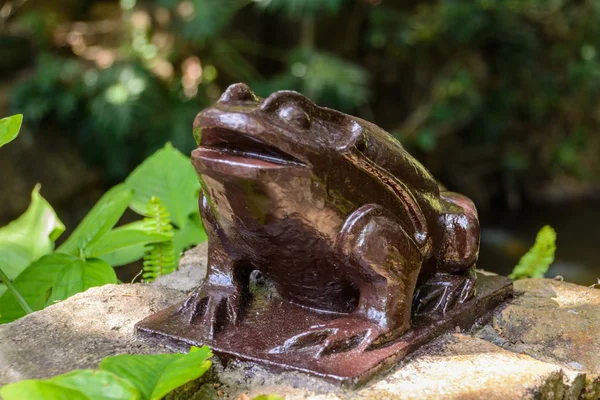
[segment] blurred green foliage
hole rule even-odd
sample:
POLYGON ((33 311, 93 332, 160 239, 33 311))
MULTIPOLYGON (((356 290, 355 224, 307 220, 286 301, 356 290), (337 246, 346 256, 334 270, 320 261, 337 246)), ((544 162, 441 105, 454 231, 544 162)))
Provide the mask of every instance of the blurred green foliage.
POLYGON ((407 113, 395 131, 398 136, 418 147, 440 172, 445 182, 467 192, 482 204, 494 196, 503 196, 510 202, 518 202, 521 193, 533 192, 547 181, 592 179, 600 170, 597 155, 600 151, 598 99, 600 66, 596 52, 600 42, 600 5, 597 1, 547 0, 478 0, 469 2, 443 1, 392 10, 379 7, 370 14, 369 42, 390 64, 388 68, 400 71, 409 88, 399 96, 406 100, 403 107, 407 113))
POLYGON ((245 81, 262 97, 282 88, 300 91, 319 103, 371 120, 392 132, 450 188, 467 193, 482 207, 497 199, 517 207, 523 195, 539 196, 544 185, 591 185, 600 170, 599 100, 600 96, 600 4, 595 0, 494 0, 410 2, 366 0, 153 0, 85 1, 72 14, 64 15, 24 7, 20 16, 10 19, 19 32, 28 31, 39 49, 33 72, 12 90, 13 109, 26 115, 26 123, 42 132, 46 124, 59 124, 75 136, 89 159, 103 166, 111 178, 120 178, 168 139, 184 152, 194 147, 190 126, 196 113, 215 100, 229 83, 245 81))

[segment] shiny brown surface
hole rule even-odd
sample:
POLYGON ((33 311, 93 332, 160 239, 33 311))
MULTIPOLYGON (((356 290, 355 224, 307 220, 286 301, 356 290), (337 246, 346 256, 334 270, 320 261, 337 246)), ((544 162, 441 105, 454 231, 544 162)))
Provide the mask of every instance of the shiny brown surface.
MULTIPOLYGON (((198 173, 202 189, 200 211, 209 239, 209 260, 206 281, 169 319, 185 337, 194 337, 193 343, 218 341, 250 317, 248 313, 256 296, 250 291, 252 271, 260 271, 261 277, 273 289, 271 298, 285 305, 287 324, 302 326, 301 319, 321 322, 307 326, 288 337, 271 338, 269 353, 296 359, 292 352, 317 360, 337 353, 362 354, 379 345, 393 341, 409 330, 415 318, 431 321, 448 319, 447 314, 474 297, 476 284, 473 271, 479 249, 479 226, 476 209, 469 199, 459 194, 439 191, 435 178, 389 134, 373 124, 314 104, 297 92, 279 91, 263 100, 255 96, 245 84, 236 84, 228 88, 216 105, 201 112, 194 121, 194 133, 199 146, 192 154, 192 162, 198 173)), ((265 311, 274 307, 265 303, 265 311)))

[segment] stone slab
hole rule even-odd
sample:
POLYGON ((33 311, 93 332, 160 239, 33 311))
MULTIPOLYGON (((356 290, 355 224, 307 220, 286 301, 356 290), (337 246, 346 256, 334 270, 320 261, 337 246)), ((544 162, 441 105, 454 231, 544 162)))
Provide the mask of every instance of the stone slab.
POLYGON ((185 293, 171 289, 157 287, 147 284, 120 284, 93 288, 38 312, 33 313, 10 324, 0 325, 0 386, 10 382, 32 378, 44 378, 67 372, 73 369, 88 368, 95 368, 104 357, 119 354, 146 354, 166 352, 164 348, 146 345, 137 340, 133 331, 133 325, 144 317, 185 298, 185 293))
MULTIPOLYGON (((283 395, 286 400, 348 400, 440 398, 447 399, 600 399, 598 336, 600 332, 600 290, 544 279, 517 281, 514 286, 520 295, 496 311, 491 322, 472 332, 454 332, 438 338, 393 367, 392 371, 369 382, 358 391, 343 390, 319 379, 295 372, 272 374, 251 363, 235 362, 225 367, 215 362, 213 372, 203 386, 189 386, 177 399, 235 399, 244 394, 251 396, 268 393, 283 395)), ((158 285, 134 284, 109 285, 92 289, 12 323, 0 326, 0 385, 26 378, 44 378, 79 368, 93 368, 106 356, 123 353, 142 354, 170 351, 165 348, 150 346, 135 340, 134 324, 152 313, 184 300, 187 290, 197 285, 197 280, 181 291, 158 285)), ((188 252, 188 265, 205 262, 205 252, 197 251, 193 257, 188 252)), ((195 272, 189 271, 181 278, 179 270, 172 279, 180 285, 195 277, 195 272)))
POLYGON ((515 282, 515 290, 518 295, 510 304, 497 312, 490 324, 480 331, 477 336, 510 351, 526 354, 534 358, 559 365, 568 370, 587 373, 586 384, 589 398, 600 399, 600 394, 598 377, 600 373, 600 290, 549 279, 528 279, 515 282))
POLYGON ((243 392, 251 398, 262 393, 276 393, 283 396, 286 400, 331 400, 346 399, 350 400, 443 399, 562 399, 573 383, 566 379, 559 366, 539 361, 525 355, 517 354, 502 349, 490 343, 463 333, 456 333, 443 336, 426 346, 401 365, 393 372, 357 391, 342 391, 332 387, 328 388, 312 382, 307 386, 293 386, 276 379, 263 379, 263 372, 246 380, 246 389, 233 381, 221 387, 234 398, 243 392))

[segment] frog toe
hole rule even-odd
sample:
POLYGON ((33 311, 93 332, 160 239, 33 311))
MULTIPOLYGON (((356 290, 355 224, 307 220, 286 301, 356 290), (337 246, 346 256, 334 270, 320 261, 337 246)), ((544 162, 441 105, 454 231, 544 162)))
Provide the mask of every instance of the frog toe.
POLYGON ((322 325, 313 327, 309 331, 303 332, 286 340, 282 345, 276 347, 269 352, 275 354, 297 351, 305 351, 314 353, 317 358, 348 352, 363 352, 373 341, 379 337, 382 332, 378 326, 368 321, 359 320, 352 318, 341 318, 322 325))
POLYGON ((230 288, 214 287, 202 287, 191 295, 183 304, 178 311, 184 314, 189 324, 202 331, 203 335, 206 339, 212 339, 227 325, 234 324, 239 320, 240 314, 240 296, 237 290, 233 290, 230 288))
POLYGON ((428 315, 432 316, 445 314, 458 304, 464 303, 470 299, 475 295, 475 278, 470 275, 457 275, 441 273, 436 275, 417 289, 415 292, 413 304, 414 315, 428 315))

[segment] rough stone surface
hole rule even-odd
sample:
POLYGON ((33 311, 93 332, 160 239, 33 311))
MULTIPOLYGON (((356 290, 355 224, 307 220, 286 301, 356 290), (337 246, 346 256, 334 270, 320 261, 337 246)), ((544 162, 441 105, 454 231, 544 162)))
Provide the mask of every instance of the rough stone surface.
POLYGON ((132 354, 144 354, 162 352, 166 350, 139 342, 134 336, 133 325, 142 318, 185 298, 185 293, 171 289, 161 288, 146 284, 121 284, 92 288, 71 298, 9 324, 0 325, 0 386, 9 382, 29 378, 42 378, 64 373, 72 369, 93 368, 106 356, 125 353, 132 354))
POLYGON ((303 385, 295 387, 287 382, 297 382, 299 377, 291 375, 284 378, 270 376, 261 371, 251 375, 246 371, 247 378, 228 373, 220 374, 224 386, 220 388, 226 393, 231 393, 233 398, 244 392, 251 397, 264 393, 276 393, 282 395, 286 400, 317 399, 321 400, 346 399, 366 400, 383 399, 514 399, 541 397, 547 399, 561 399, 572 384, 571 379, 566 379, 559 366, 539 361, 525 355, 513 353, 502 349, 490 343, 463 333, 455 333, 443 336, 426 346, 404 363, 395 371, 357 391, 351 392, 327 386, 312 379, 303 385), (235 385, 240 381, 244 383, 235 385))
POLYGON ((600 373, 600 290, 549 279, 530 279, 515 282, 515 289, 519 294, 510 304, 497 312, 494 316, 492 322, 478 333, 479 337, 513 352, 526 354, 539 360, 559 365, 568 371, 585 373, 589 398, 600 398, 600 384, 598 380, 600 373))
MULTIPOLYGON (((346 391, 315 378, 296 373, 273 374, 249 363, 233 363, 225 367, 215 362, 213 372, 200 383, 188 386, 176 397, 196 400, 228 398, 235 399, 244 393, 251 397, 269 392, 283 395, 286 400, 381 399, 416 399, 433 398, 456 399, 600 399, 600 290, 546 279, 516 281, 517 297, 495 312, 489 324, 480 327, 472 332, 452 332, 437 339, 415 353, 389 373, 356 391, 346 391)), ((158 279, 156 284, 113 285, 91 289, 70 299, 0 328, 0 384, 31 377, 47 377, 73 369, 94 367, 105 356, 123 353, 163 353, 166 349, 137 342, 133 334, 133 325, 144 317, 164 307, 182 301, 188 292, 199 284, 205 273, 206 249, 204 245, 189 252, 182 258, 180 269, 171 276, 158 279)))

